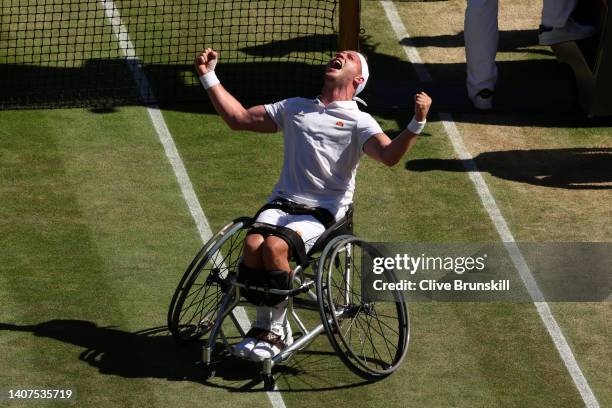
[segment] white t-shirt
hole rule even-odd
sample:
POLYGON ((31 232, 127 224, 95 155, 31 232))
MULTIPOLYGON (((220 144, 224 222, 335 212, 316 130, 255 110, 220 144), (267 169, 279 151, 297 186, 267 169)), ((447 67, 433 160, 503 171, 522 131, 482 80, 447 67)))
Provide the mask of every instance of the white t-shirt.
POLYGON ((363 153, 363 145, 371 137, 382 132, 381 126, 367 113, 360 111, 355 101, 341 101, 333 102, 326 107, 317 99, 292 98, 264 106, 266 111, 284 134, 284 161, 280 177, 271 197, 282 197, 304 205, 324 207, 336 215, 339 208, 352 203, 355 184, 355 176, 359 161, 363 153))

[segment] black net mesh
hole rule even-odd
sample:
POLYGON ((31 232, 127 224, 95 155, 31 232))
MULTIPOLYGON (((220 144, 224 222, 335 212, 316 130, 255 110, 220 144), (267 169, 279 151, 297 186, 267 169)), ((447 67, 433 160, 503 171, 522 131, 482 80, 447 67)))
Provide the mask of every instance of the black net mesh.
POLYGON ((193 58, 205 46, 211 46, 220 52, 220 62, 216 71, 226 87, 245 101, 255 102, 296 95, 315 95, 321 84, 323 68, 336 46, 336 0, 293 0, 271 1, 221 0, 212 1, 196 0, 2 0, 0 10, 0 107, 108 106, 152 101, 154 96, 158 102, 184 102, 204 98, 204 93, 193 69, 193 58))

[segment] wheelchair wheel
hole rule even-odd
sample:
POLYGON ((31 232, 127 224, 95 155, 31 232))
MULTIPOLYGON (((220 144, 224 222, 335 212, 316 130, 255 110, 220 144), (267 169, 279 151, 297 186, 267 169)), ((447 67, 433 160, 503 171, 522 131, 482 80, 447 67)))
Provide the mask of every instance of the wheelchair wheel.
POLYGON ((252 223, 252 218, 245 217, 238 219, 227 225, 207 242, 197 254, 185 272, 173 296, 168 314, 168 328, 177 341, 194 341, 205 335, 214 325, 224 295, 228 289, 231 274, 236 274, 243 248, 243 243, 248 229, 252 223))
MULTIPOLYGON (((364 302, 361 295, 361 260, 363 252, 373 250, 366 242, 350 235, 343 235, 334 239, 327 244, 322 253, 317 273, 317 294, 321 318, 330 342, 344 363, 356 374, 369 379, 381 378, 390 374, 398 368, 406 354, 409 340, 409 315, 403 295, 399 290, 393 293, 394 302, 364 302)), ((398 280, 393 276, 385 276, 388 282, 398 280)), ((390 274, 394 272, 384 272, 390 274)))

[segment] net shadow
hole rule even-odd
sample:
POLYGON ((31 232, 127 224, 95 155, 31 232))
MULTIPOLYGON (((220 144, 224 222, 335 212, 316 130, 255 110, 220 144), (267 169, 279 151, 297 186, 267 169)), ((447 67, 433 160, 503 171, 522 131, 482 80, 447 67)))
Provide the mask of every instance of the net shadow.
MULTIPOLYGON (((0 64, 0 77, 5 78, 2 92, 3 108, 49 108, 72 107, 106 108, 115 106, 138 105, 151 97, 150 93, 143 96, 139 93, 127 64, 121 60, 90 60, 82 68, 64 68, 7 64, 0 64), (45 79, 44 87, 41 87, 40 79, 45 79)), ((324 67, 296 62, 251 62, 220 64, 217 72, 225 87, 245 104, 254 104, 268 102, 292 96, 303 95, 316 96, 320 88, 324 67)), ((157 102, 164 104, 196 103, 210 106, 206 93, 195 76, 192 65, 159 64, 142 67, 157 102)))

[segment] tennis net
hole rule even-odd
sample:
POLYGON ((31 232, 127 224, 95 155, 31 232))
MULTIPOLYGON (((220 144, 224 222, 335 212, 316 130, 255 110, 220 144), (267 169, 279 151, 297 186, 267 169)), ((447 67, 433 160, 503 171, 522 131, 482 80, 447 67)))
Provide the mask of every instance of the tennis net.
POLYGON ((324 65, 337 45, 337 0, 211 0, 2 0, 0 11, 0 108, 82 106, 94 107, 147 102, 154 98, 161 103, 201 100, 204 94, 193 69, 193 58, 205 45, 220 51, 220 62, 216 71, 226 87, 245 101, 258 102, 283 96, 312 95, 319 90, 324 65), (148 87, 139 87, 138 72, 145 73, 148 87))

